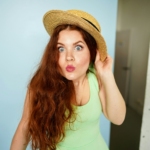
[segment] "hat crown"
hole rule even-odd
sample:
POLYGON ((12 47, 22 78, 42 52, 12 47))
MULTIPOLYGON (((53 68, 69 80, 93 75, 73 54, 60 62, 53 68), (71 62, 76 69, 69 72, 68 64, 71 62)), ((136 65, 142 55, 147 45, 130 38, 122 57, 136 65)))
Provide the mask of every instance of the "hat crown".
POLYGON ((89 22, 94 26, 95 26, 95 27, 100 33, 101 29, 100 26, 97 20, 91 15, 86 12, 79 10, 67 10, 68 13, 75 15, 83 19, 84 19, 89 22))
POLYGON ((43 21, 45 28, 49 34, 50 36, 54 33, 53 32, 57 26, 66 24, 69 25, 73 25, 77 26, 81 28, 85 31, 89 33, 95 40, 97 44, 97 49, 99 49, 101 55, 100 58, 103 62, 104 61, 107 55, 107 50, 105 41, 102 35, 101 34, 101 29, 99 24, 97 20, 91 15, 86 12, 79 10, 69 10, 65 11, 61 10, 49 10, 43 17, 43 21))

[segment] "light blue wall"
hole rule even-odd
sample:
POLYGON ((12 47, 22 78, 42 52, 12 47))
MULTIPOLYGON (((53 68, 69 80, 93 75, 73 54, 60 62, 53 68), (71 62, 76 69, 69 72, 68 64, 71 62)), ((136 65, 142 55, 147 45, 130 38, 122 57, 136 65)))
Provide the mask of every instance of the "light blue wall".
MULTIPOLYGON (((114 57, 115 30, 116 28, 117 0, 90 0, 86 1, 82 0, 57 0, 53 1, 47 0, 12 0, 0 0, 0 150, 8 150, 14 133, 21 117, 23 107, 24 99, 26 93, 27 87, 28 82, 35 69, 40 59, 42 54, 49 37, 45 30, 43 26, 42 21, 43 14, 47 11, 51 9, 61 9, 65 10, 70 9, 79 9, 84 10, 90 13, 95 16, 100 23, 102 29, 102 33, 106 41, 108 49, 108 53, 113 57, 114 57)), ((109 146, 110 128, 110 123, 102 115, 101 122, 101 130, 104 137, 109 146)))

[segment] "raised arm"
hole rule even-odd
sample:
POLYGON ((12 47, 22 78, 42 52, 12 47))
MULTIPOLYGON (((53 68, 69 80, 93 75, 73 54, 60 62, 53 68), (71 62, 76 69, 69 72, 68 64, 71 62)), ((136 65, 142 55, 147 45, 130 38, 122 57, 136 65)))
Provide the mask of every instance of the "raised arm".
POLYGON ((25 101, 24 106, 23 114, 19 124, 12 140, 12 141, 11 145, 10 150, 25 150, 29 141, 29 137, 27 133, 28 129, 28 125, 29 111, 30 106, 29 101, 29 94, 30 96, 29 92, 27 92, 25 101))
POLYGON ((95 63, 95 65, 97 76, 99 83, 100 90, 99 94, 102 105, 103 112, 106 117, 113 123, 118 125, 122 124, 122 123, 124 120, 126 112, 126 109, 125 102, 116 84, 112 70, 112 66, 113 62, 111 57, 109 56, 108 55, 104 62, 100 61, 100 56, 98 50, 97 52, 95 63))

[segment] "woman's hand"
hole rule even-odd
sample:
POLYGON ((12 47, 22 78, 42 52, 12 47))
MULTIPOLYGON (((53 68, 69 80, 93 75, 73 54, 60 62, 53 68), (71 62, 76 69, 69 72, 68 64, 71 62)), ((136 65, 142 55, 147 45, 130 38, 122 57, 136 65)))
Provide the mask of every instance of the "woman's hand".
POLYGON ((100 53, 97 49, 97 52, 95 62, 96 75, 98 80, 100 89, 103 90, 102 88, 102 84, 103 86, 104 84, 109 82, 109 81, 113 76, 112 68, 113 64, 113 60, 112 59, 108 54, 105 60, 103 61, 100 60, 100 53))
POLYGON ((97 53, 95 61, 96 76, 97 76, 100 89, 99 94, 99 95, 101 102, 104 115, 113 123, 116 124, 122 124, 123 120, 124 121, 126 110, 125 103, 123 98, 116 84, 112 70, 113 61, 109 54, 103 62, 100 59, 100 54, 98 50, 97 53))
POLYGON ((101 78, 105 77, 107 74, 112 73, 112 67, 113 61, 112 59, 108 54, 106 58, 103 62, 100 60, 100 53, 97 49, 97 52, 95 62, 95 67, 98 77, 101 78))

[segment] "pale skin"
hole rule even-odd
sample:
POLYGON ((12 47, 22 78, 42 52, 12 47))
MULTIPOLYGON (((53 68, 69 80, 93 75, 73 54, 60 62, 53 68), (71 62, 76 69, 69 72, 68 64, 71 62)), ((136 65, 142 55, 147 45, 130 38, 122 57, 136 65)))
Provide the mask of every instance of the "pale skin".
MULTIPOLYGON (((86 104, 89 100, 90 95, 89 92, 89 85, 86 72, 89 66, 90 60, 90 54, 87 45, 79 32, 75 30, 71 30, 65 29, 59 33, 58 43, 57 44, 57 49, 60 51, 58 63, 61 69, 61 73, 63 76, 69 80, 72 80, 75 88, 76 98, 76 102, 73 101, 72 103, 81 106, 86 104), (67 70, 67 66, 71 66, 72 67, 67 70), (72 69, 73 66, 73 71, 72 69)), ((107 57, 103 63, 100 59, 100 54, 98 50, 97 49, 97 53, 95 63, 95 67, 100 90, 99 95, 102 106, 102 109, 105 116, 113 123, 119 125, 124 121, 126 110, 124 99, 122 97, 117 86, 112 72, 112 68, 113 62, 111 57, 107 55, 107 57)), ((11 150, 25 150, 27 146, 29 139, 29 137, 27 137, 27 124, 29 116, 29 111, 30 106, 29 99, 29 92, 27 92, 27 95, 25 100, 24 109, 22 117, 12 141, 11 148, 11 150)))

